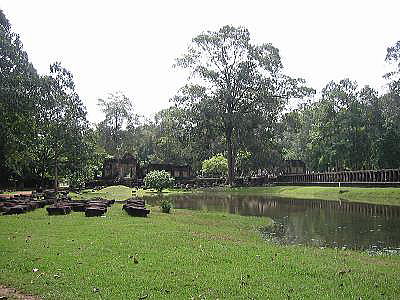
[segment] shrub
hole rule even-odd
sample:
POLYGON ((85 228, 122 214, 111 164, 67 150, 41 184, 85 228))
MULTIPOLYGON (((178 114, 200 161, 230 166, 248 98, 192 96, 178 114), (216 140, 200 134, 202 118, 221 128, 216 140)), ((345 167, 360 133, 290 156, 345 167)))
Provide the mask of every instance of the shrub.
POLYGON ((160 204, 160 207, 163 213, 170 213, 171 207, 172 209, 172 205, 171 201, 167 200, 168 199, 163 199, 160 204))
POLYGON ((163 170, 159 171, 152 171, 148 173, 144 179, 144 183, 147 188, 153 188, 160 192, 164 189, 172 186, 174 180, 169 173, 163 170))
POLYGON ((228 168, 228 164, 227 159, 221 154, 219 154, 214 156, 207 160, 204 160, 202 164, 202 173, 205 175, 210 176, 214 176, 223 177, 226 175, 228 168))

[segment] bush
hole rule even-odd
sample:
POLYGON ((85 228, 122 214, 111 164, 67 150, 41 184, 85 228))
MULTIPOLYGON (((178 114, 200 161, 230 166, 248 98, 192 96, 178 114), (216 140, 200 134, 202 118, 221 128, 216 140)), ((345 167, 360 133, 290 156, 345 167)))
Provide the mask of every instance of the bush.
POLYGON ((214 156, 207 160, 204 160, 202 164, 202 173, 207 176, 213 176, 224 177, 227 173, 228 168, 228 164, 227 159, 221 154, 219 154, 214 156))
POLYGON ((159 192, 162 192, 163 189, 170 187, 173 185, 174 180, 169 173, 163 170, 161 171, 152 171, 148 173, 144 179, 144 183, 147 188, 151 188, 155 189, 159 192))
POLYGON ((160 204, 160 207, 163 213, 170 213, 170 211, 172 207, 172 203, 168 200, 167 199, 163 199, 160 204))

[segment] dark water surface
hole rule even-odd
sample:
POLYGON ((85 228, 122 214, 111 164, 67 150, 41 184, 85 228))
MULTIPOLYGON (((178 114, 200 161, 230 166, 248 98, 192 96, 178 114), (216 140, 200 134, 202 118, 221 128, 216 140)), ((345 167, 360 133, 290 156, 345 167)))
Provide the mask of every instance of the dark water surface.
MULTIPOLYGON (((248 216, 264 216, 269 217, 275 221, 275 225, 271 228, 266 229, 263 234, 267 240, 282 244, 290 244, 311 245, 320 247, 347 248, 368 251, 372 253, 378 253, 383 252, 400 254, 400 207, 338 201, 309 200, 276 198, 264 196, 205 194, 188 194, 169 197, 172 201, 175 208, 215 211, 220 211, 248 216)), ((149 198, 145 200, 150 204, 156 204, 159 200, 149 198)))

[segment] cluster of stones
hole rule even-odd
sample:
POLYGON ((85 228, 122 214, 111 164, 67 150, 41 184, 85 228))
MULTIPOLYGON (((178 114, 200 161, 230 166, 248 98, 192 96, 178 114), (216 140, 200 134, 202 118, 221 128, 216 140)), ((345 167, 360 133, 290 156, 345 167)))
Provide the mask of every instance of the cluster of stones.
POLYGON ((85 216, 90 217, 96 216, 100 216, 106 213, 107 211, 107 207, 110 207, 113 203, 114 205, 115 200, 108 200, 100 198, 95 198, 87 202, 87 205, 85 211, 85 216))
POLYGON ((93 199, 82 201, 70 201, 72 200, 58 202, 55 204, 46 208, 49 215, 63 215, 68 214, 72 211, 77 212, 85 212, 85 216, 87 217, 102 216, 107 212, 107 208, 111 206, 116 200, 109 200, 101 198, 91 198, 93 199))
POLYGON ((0 213, 5 215, 20 214, 39 208, 43 208, 47 205, 46 209, 49 215, 65 215, 71 213, 72 211, 77 212, 84 212, 86 217, 101 216, 107 212, 107 208, 111 206, 116 200, 109 200, 101 198, 93 198, 89 200, 81 201, 72 201, 70 197, 67 196, 68 192, 55 193, 54 191, 46 191, 42 193, 32 192, 33 193, 10 194, 0 194, 0 213))
POLYGON ((32 192, 34 193, 25 193, 9 195, 10 194, 0 194, 0 213, 7 215, 16 214, 20 214, 28 212, 38 208, 42 208, 47 205, 53 204, 56 200, 48 194, 40 193, 32 192))
POLYGON ((149 214, 150 210, 146 209, 145 206, 145 202, 143 199, 135 198, 131 198, 125 201, 127 202, 123 205, 123 210, 125 210, 130 216, 145 217, 149 214))

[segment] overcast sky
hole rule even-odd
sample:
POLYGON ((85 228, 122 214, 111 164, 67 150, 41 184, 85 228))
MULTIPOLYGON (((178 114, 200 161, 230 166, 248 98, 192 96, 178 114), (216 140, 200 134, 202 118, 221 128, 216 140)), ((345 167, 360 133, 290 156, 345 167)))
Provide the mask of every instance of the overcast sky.
POLYGON ((364 0, 268 1, 223 1, 219 0, 185 1, 170 0, 164 1, 132 1, 34 0, 0 0, 0 7, 12 24, 13 31, 19 34, 31 61, 41 74, 48 73, 49 65, 58 60, 73 73, 78 92, 88 108, 89 120, 96 121, 102 118, 96 107, 97 99, 117 90, 122 91, 132 98, 137 112, 149 116, 163 108, 170 106, 169 100, 185 82, 186 77, 183 72, 172 68, 175 59, 184 52, 192 38, 203 31, 217 30, 224 25, 244 26, 248 28, 254 43, 270 42, 279 49, 288 75, 304 77, 313 88, 320 89, 329 81, 349 78, 358 81, 360 85, 368 84, 380 89, 385 85, 382 77, 386 69, 385 57, 387 48, 400 39, 400 1, 378 0, 374 1, 364 0))

